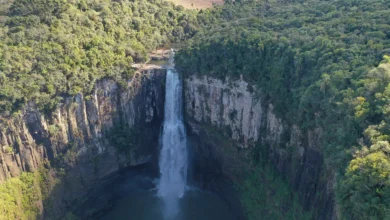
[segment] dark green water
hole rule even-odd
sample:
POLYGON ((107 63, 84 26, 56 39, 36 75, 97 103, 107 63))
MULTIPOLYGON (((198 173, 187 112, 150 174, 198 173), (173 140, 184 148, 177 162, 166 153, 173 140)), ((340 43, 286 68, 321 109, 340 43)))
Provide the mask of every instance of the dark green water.
POLYGON ((154 189, 155 183, 151 178, 144 176, 134 176, 129 178, 120 185, 113 186, 117 187, 120 195, 114 202, 113 207, 100 218, 100 220, 233 220, 235 219, 224 202, 215 194, 196 189, 191 189, 187 190, 183 198, 176 200, 175 207, 169 207, 170 213, 167 213, 167 209, 163 201, 156 195, 157 191, 154 189))

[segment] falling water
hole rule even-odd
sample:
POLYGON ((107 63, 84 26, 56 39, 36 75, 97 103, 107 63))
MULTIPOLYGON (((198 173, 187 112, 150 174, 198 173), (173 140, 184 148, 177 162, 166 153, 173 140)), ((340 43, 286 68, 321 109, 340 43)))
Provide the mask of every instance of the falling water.
POLYGON ((125 195, 116 202, 113 209, 104 215, 101 220, 122 219, 151 220, 214 220, 218 219, 231 220, 235 219, 228 208, 218 196, 214 194, 200 190, 190 190, 186 191, 187 168, 188 164, 187 160, 186 135, 183 123, 182 102, 182 86, 178 74, 173 67, 173 52, 172 54, 166 77, 165 118, 163 126, 163 130, 160 138, 161 144, 161 149, 159 161, 160 171, 160 180, 157 187, 158 191, 157 197, 154 190, 144 189, 154 185, 145 180, 144 174, 136 175, 128 179, 126 184, 121 185, 123 188, 118 192, 115 186, 114 191, 125 195))
POLYGON ((177 72, 172 68, 168 68, 167 72, 166 81, 165 110, 164 122, 162 136, 162 148, 161 148, 159 165, 160 169, 160 182, 158 188, 158 195, 161 197, 165 204, 165 215, 167 219, 174 219, 178 212, 178 199, 183 197, 185 192, 187 175, 187 159, 186 136, 182 114, 182 86, 177 72))

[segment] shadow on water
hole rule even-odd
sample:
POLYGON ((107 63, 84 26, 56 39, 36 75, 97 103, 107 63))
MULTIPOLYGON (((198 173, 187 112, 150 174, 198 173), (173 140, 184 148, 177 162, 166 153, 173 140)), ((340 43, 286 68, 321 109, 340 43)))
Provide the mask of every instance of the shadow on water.
POLYGON ((135 173, 133 172, 120 183, 115 184, 118 197, 113 201, 112 208, 103 215, 96 219, 105 220, 201 220, 231 220, 235 219, 224 202, 215 194, 210 192, 189 188, 183 198, 178 199, 174 198, 170 200, 162 200, 157 194, 157 190, 155 187, 158 181, 142 173, 135 173))

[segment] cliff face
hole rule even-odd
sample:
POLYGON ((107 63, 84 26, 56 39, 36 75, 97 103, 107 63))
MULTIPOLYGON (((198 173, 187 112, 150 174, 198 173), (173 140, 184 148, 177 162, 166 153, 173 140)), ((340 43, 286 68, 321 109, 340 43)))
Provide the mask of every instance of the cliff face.
MULTIPOLYGON (((261 93, 243 80, 234 81, 227 79, 223 81, 209 77, 188 76, 185 80, 184 96, 186 105, 185 110, 187 123, 192 134, 198 137, 199 143, 195 146, 198 157, 197 167, 208 174, 203 176, 203 181, 214 182, 209 176, 219 174, 239 184, 254 170, 254 165, 250 161, 254 154, 261 152, 267 156, 262 158, 273 166, 286 179, 293 191, 298 193, 299 201, 305 210, 310 210, 315 213, 316 219, 331 219, 335 218, 333 209, 334 205, 332 189, 333 189, 333 180, 331 172, 327 172, 319 147, 321 129, 311 130, 304 132, 296 126, 288 124, 274 114, 272 105, 262 100, 261 93)), ((216 186, 217 191, 221 191, 221 187, 216 186)))
POLYGON ((98 184, 106 177, 125 167, 133 166, 149 162, 158 149, 158 139, 160 127, 163 120, 165 85, 165 69, 152 69, 141 71, 135 74, 132 80, 128 82, 126 88, 121 89, 118 84, 111 80, 104 80, 97 83, 94 93, 86 98, 81 94, 65 99, 64 104, 60 106, 50 115, 46 115, 38 111, 33 103, 30 103, 20 115, 11 119, 1 119, 0 124, 0 183, 11 177, 17 177, 23 172, 31 172, 43 167, 49 168, 47 161, 51 164, 49 181, 46 198, 50 200, 51 209, 45 210, 45 216, 62 216, 67 209, 76 203, 82 203, 89 189, 98 184), (131 150, 121 151, 108 140, 107 133, 112 129, 117 127, 138 132, 136 145, 131 150))

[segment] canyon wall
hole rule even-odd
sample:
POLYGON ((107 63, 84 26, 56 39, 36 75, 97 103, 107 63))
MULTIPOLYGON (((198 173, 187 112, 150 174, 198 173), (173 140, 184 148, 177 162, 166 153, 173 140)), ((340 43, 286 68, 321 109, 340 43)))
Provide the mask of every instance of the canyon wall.
MULTIPOLYGON (((221 194, 225 193, 224 187, 216 184, 215 177, 219 175, 225 177, 238 185, 242 184, 248 176, 256 170, 252 158, 258 154, 264 154, 260 159, 274 167, 288 183, 291 189, 298 194, 299 202, 305 210, 313 212, 316 219, 335 219, 333 188, 334 180, 332 172, 327 169, 320 150, 321 129, 311 130, 303 132, 298 126, 289 124, 274 114, 272 104, 265 101, 258 88, 253 87, 243 80, 221 80, 209 77, 192 75, 185 77, 184 95, 185 99, 185 115, 190 135, 195 136, 198 141, 194 148, 198 156, 195 163, 198 170, 204 173, 200 181, 211 183, 211 188, 221 194)), ((233 198, 226 198, 234 209, 236 205, 233 198)), ((268 202, 264 197, 264 202, 268 202)))
POLYGON ((78 204, 83 203, 89 190, 123 168, 135 166, 149 162, 157 156, 159 132, 163 119, 166 69, 154 67, 153 69, 146 69, 138 71, 126 85, 121 87, 112 80, 102 80, 97 82, 93 94, 85 97, 81 94, 71 97, 65 98, 63 104, 50 114, 44 114, 36 109, 35 103, 30 103, 19 115, 12 118, 0 118, 0 183, 12 177, 17 177, 23 172, 35 172, 43 167, 50 172, 46 180, 47 189, 42 189, 48 192, 44 199, 49 201, 44 209, 40 203, 42 216, 49 219, 55 219, 64 215, 66 211, 78 204), (131 131, 130 137, 137 140, 127 149, 120 149, 112 143, 107 135, 113 129, 131 131))
MULTIPOLYGON (((154 68, 140 71, 122 88, 112 80, 102 80, 97 83, 93 94, 85 97, 81 94, 71 97, 65 98, 63 104, 50 114, 41 113, 32 102, 18 115, 10 119, 1 117, 0 126, 0 183, 25 172, 38 171, 43 168, 49 171, 45 178, 46 189, 39 205, 43 218, 54 219, 64 216, 66 212, 82 205, 88 198, 89 191, 106 182, 120 170, 157 160, 159 135, 164 113, 165 77, 166 69, 154 68), (124 130, 129 133, 127 139, 114 141, 130 141, 128 149, 118 148, 109 137, 123 138, 114 134, 124 130)), ((184 100, 185 116, 191 145, 195 153, 193 173, 196 182, 218 193, 227 203, 239 219, 245 219, 240 194, 233 185, 243 185, 248 177, 256 171, 254 156, 273 166, 298 196, 303 209, 313 212, 316 219, 336 219, 333 190, 334 176, 324 161, 320 150, 321 128, 305 131, 276 116, 271 103, 266 102, 259 89, 242 80, 222 80, 192 75, 184 77, 184 100)), ((104 197, 95 199, 97 210, 82 210, 81 216, 89 216, 100 209, 110 206, 110 200, 104 197)), ((267 184, 266 180, 259 178, 260 185, 267 184)))

